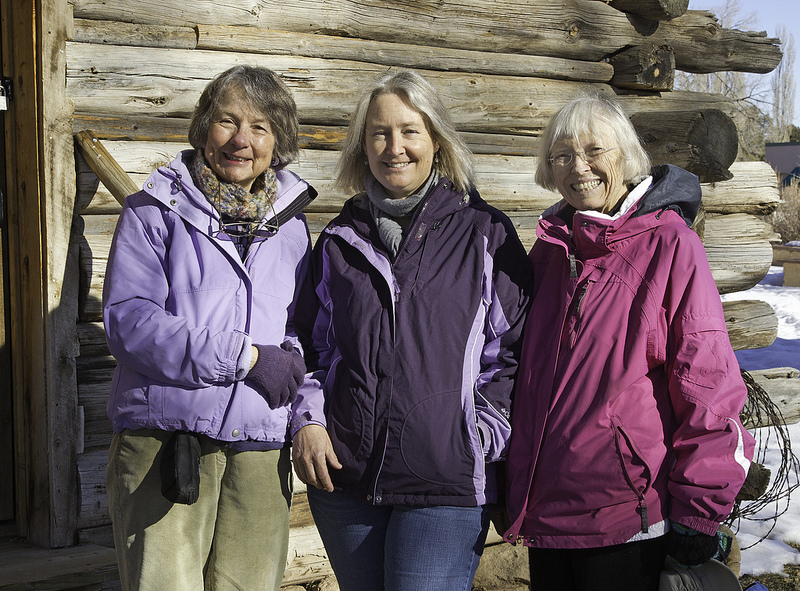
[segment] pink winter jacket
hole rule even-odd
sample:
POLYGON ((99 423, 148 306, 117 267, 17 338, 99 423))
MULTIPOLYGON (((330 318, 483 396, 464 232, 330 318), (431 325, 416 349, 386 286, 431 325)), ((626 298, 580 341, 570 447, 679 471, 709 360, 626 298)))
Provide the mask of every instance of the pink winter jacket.
POLYGON ((699 237, 687 226, 697 211, 701 190, 695 176, 673 166, 654 167, 654 180, 636 187, 615 219, 592 212, 575 212, 570 225, 567 221, 574 210, 559 204, 541 218, 531 256, 535 278, 535 295, 525 329, 523 350, 512 414, 512 435, 507 464, 508 480, 507 502, 512 525, 504 539, 542 548, 582 548, 607 546, 662 534, 666 518, 713 536, 728 513, 746 476, 755 443, 738 418, 746 399, 746 389, 728 338, 720 299, 699 237))

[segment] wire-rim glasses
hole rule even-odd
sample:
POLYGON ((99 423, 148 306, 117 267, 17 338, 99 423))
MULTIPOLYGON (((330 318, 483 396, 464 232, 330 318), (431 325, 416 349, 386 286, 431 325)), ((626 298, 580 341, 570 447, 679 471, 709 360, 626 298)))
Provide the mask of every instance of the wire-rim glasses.
POLYGON ((268 238, 273 236, 278 232, 279 226, 275 218, 265 222, 259 221, 238 221, 223 223, 221 222, 218 230, 214 234, 215 236, 221 233, 233 238, 268 238))
POLYGON ((591 148, 588 152, 580 151, 573 152, 569 151, 560 152, 551 156, 548 160, 553 166, 562 167, 568 166, 575 160, 576 156, 581 158, 586 164, 591 164, 601 156, 613 150, 617 149, 617 147, 607 148, 598 148, 591 148))
MULTIPOLYGON (((273 199, 268 198, 269 210, 268 212, 269 218, 255 221, 239 220, 224 222, 220 219, 219 229, 212 233, 215 236, 222 233, 232 238, 268 238, 274 236, 279 230, 279 223, 275 209, 273 199)), ((218 211, 220 211, 219 198, 218 194, 215 205, 218 211)))

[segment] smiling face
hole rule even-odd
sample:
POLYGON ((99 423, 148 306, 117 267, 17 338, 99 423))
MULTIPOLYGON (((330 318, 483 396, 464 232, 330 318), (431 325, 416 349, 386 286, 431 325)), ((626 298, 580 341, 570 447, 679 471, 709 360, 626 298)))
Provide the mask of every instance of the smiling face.
POLYGON ((593 133, 577 138, 565 138, 552 145, 550 157, 569 152, 573 154, 572 161, 565 166, 552 165, 553 176, 558 190, 567 202, 579 211, 592 210, 607 213, 627 194, 627 187, 624 179, 621 153, 612 139, 614 136, 610 129, 600 127, 593 133), (589 165, 581 156, 587 154, 597 153, 603 150, 610 150, 596 157, 589 165))
POLYGON ((264 115, 253 110, 246 102, 237 99, 231 91, 213 115, 204 146, 204 154, 211 168, 221 180, 239 185, 249 191, 253 183, 272 163, 275 138, 268 120, 264 115))
POLYGON ((431 136, 421 113, 412 108, 397 94, 385 93, 376 97, 368 109, 365 127, 365 151, 372 174, 381 184, 390 196, 397 198, 404 198, 411 195, 424 184, 432 170, 434 156, 439 147, 431 136))

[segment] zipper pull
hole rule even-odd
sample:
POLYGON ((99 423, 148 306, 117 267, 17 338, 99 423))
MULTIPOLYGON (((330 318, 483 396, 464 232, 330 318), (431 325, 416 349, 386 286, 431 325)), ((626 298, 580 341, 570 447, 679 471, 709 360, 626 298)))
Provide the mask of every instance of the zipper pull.
POLYGON ((426 222, 422 221, 415 235, 415 240, 417 241, 421 240, 422 236, 423 236, 427 226, 426 222))
POLYGON ((571 253, 569 254, 570 274, 570 278, 575 278, 578 276, 577 273, 577 268, 575 256, 575 255, 571 253))
POLYGON ((648 518, 648 514, 647 507, 645 503, 644 496, 642 496, 639 501, 640 512, 641 518, 641 533, 648 533, 649 529, 648 518))

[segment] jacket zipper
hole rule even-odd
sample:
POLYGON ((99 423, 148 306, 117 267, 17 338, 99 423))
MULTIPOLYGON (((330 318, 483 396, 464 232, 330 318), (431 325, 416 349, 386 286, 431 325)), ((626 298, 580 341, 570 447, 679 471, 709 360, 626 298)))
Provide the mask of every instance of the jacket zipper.
POLYGON ((573 315, 574 321, 571 332, 570 339, 570 347, 574 347, 577 337, 578 328, 581 318, 582 304, 590 286, 591 282, 587 281, 582 287, 573 305, 573 315))
MULTIPOLYGON (((380 465, 374 479, 372 494, 367 496, 367 501, 376 504, 382 503, 382 496, 377 493, 378 482, 381 474, 388 444, 389 426, 389 418, 387 415, 386 424, 386 435, 384 439, 384 445, 380 465)), ((394 287, 394 308, 392 311, 392 342, 393 356, 396 349, 396 324, 397 306, 400 300, 401 291, 395 276, 394 271, 395 262, 391 262, 393 289, 394 287)), ((416 228, 412 227, 414 239, 418 241, 422 239, 426 232, 427 224, 423 221, 419 221, 416 228)), ((412 233, 408 232, 402 241, 398 250, 398 257, 395 258, 396 261, 412 233)), ((417 221, 421 219, 428 205, 427 199, 416 217, 417 221)), ((435 221, 429 230, 437 230, 441 225, 441 221, 435 221)), ((391 398, 388 405, 391 409, 391 398)), ((392 397, 394 381, 392 381, 392 397)))

